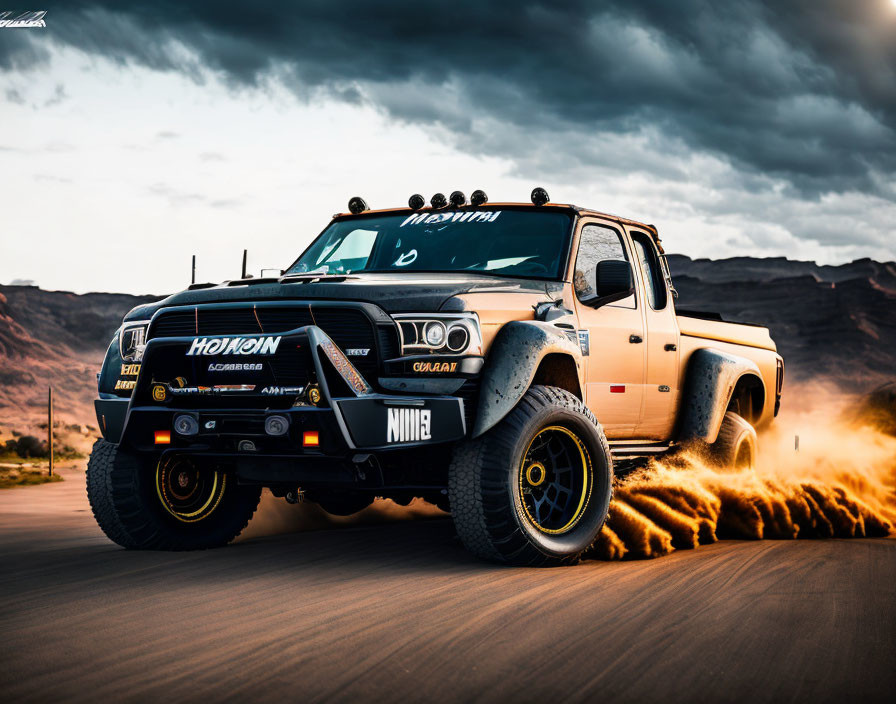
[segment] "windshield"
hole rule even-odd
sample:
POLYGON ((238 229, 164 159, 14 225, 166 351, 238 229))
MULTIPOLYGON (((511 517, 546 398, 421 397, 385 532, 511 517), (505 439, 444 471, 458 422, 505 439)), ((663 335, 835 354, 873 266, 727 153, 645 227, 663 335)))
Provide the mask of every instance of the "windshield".
POLYGON ((444 272, 464 271, 531 278, 560 279, 572 224, 572 216, 569 212, 521 210, 476 210, 390 214, 337 221, 331 224, 286 273, 348 274, 354 272, 390 272, 411 271, 444 272))

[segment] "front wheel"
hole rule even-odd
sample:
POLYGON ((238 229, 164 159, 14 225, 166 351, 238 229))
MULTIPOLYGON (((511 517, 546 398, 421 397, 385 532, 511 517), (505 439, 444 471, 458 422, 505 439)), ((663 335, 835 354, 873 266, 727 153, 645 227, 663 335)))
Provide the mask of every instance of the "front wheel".
POLYGON ((182 550, 202 549, 226 545, 244 529, 257 507, 260 497, 260 488, 239 485, 233 476, 212 465, 185 456, 171 455, 150 458, 127 452, 101 438, 94 446, 87 467, 87 494, 93 513, 100 527, 110 539, 124 547, 134 549, 182 550))
POLYGON ((579 399, 561 388, 534 385, 514 409, 499 424, 479 438, 462 443, 456 447, 449 470, 449 495, 452 514, 459 535, 466 548, 483 559, 520 566, 549 566, 575 563, 596 538, 606 519, 612 491, 612 460, 604 433, 592 414, 579 399))

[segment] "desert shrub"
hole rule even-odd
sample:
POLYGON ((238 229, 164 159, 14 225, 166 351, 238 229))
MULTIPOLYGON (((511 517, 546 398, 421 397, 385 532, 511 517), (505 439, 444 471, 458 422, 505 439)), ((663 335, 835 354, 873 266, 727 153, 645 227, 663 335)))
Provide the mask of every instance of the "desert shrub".
POLYGON ((7 442, 7 448, 10 449, 10 442, 14 443, 11 450, 20 457, 25 458, 39 458, 48 456, 48 450, 45 444, 35 437, 30 435, 26 435, 15 439, 17 440, 7 442))

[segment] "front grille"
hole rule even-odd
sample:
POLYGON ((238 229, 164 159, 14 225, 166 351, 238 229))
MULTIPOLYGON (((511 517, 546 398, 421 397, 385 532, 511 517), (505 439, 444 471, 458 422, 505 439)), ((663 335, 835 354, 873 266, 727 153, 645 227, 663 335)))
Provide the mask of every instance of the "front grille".
MULTIPOLYGON (((300 305, 215 306, 163 311, 154 319, 147 338, 213 335, 238 335, 279 334, 307 325, 316 324, 344 351, 354 349, 369 349, 366 356, 349 356, 351 361, 365 378, 375 384, 379 374, 380 360, 398 356, 398 336, 394 325, 375 325, 360 308, 304 304, 300 305)), ((303 358, 293 360, 291 352, 284 355, 279 354, 271 364, 279 384, 285 385, 299 385, 306 382, 307 376, 303 358)))

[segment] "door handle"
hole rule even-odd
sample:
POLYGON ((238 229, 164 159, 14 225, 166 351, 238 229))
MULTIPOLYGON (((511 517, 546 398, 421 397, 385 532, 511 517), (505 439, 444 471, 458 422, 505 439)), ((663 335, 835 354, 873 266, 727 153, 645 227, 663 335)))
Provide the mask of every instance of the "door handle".
POLYGON ((666 351, 673 351, 673 352, 677 350, 677 346, 673 343, 669 343, 665 344, 664 349, 666 351))
POLYGON ((629 342, 633 344, 643 343, 643 338, 639 335, 635 334, 631 334, 629 338, 629 342))

